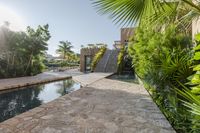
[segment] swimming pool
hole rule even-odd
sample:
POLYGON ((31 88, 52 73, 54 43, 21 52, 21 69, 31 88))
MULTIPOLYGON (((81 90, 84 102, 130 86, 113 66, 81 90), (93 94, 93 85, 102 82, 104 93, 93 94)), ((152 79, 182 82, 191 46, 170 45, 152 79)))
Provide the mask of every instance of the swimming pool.
POLYGON ((81 85, 78 83, 77 83, 71 79, 67 79, 67 80, 58 81, 49 83, 31 86, 20 88, 17 90, 6 93, 0 94, 0 122, 1 122, 22 113, 39 106, 44 103, 47 103, 59 97, 72 92, 76 90, 80 89, 81 85))
POLYGON ((108 77, 110 79, 122 81, 127 82, 138 84, 139 84, 139 82, 135 75, 133 74, 124 74, 118 75, 120 74, 115 74, 108 77))

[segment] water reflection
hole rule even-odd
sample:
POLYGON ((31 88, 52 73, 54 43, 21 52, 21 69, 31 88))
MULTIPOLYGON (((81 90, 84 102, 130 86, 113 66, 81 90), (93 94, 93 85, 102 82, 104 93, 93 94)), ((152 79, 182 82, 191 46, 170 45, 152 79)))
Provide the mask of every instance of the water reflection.
POLYGON ((66 80, 61 83, 57 83, 57 86, 60 88, 57 90, 57 94, 58 93, 63 96, 64 95, 69 93, 73 91, 74 81, 72 80, 66 80))
POLYGON ((68 80, 60 81, 46 84, 28 87, 24 89, 7 93, 1 94, 0 95, 0 122, 1 122, 14 116, 19 114, 36 107, 42 104, 42 103, 46 103, 51 101, 59 97, 69 93, 80 88, 80 84, 77 83, 70 79, 68 80))

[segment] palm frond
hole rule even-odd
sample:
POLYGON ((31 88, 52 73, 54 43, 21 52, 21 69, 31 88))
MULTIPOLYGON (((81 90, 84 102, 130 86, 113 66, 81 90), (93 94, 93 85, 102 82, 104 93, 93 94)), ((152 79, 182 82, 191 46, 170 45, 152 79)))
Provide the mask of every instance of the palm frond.
POLYGON ((199 96, 196 96, 198 95, 192 93, 189 88, 186 87, 182 84, 183 89, 181 90, 176 88, 176 90, 178 93, 178 94, 182 96, 185 100, 182 100, 181 98, 181 100, 186 107, 190 109, 189 111, 192 113, 200 116, 200 100, 199 96))
POLYGON ((98 13, 103 14, 108 14, 115 24, 118 24, 124 26, 124 25, 128 25, 132 26, 134 24, 140 24, 142 20, 143 21, 148 22, 152 26, 158 23, 164 23, 177 22, 177 24, 179 24, 184 25, 181 27, 187 27, 187 28, 191 26, 191 20, 195 17, 200 15, 200 2, 197 0, 176 0, 172 1, 166 0, 117 0, 91 0, 98 13), (191 16, 191 12, 192 10, 193 14, 191 16), (188 18, 190 20, 188 23, 188 18), (183 18, 187 18, 187 19, 183 19, 183 18))
POLYGON ((139 23, 142 17, 151 15, 155 13, 157 13, 157 15, 160 10, 163 10, 160 0, 91 0, 95 8, 97 8, 99 14, 109 14, 109 17, 116 23, 122 25, 131 25, 135 23, 139 23))

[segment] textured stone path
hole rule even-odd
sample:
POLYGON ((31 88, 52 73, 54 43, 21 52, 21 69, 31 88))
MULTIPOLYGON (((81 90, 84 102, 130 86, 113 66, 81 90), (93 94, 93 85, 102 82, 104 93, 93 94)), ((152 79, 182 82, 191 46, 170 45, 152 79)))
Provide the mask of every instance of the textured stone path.
MULTIPOLYGON (((76 76, 76 80, 81 80, 80 82, 88 81, 88 78, 94 77, 99 80, 84 87, 77 91, 46 104, 8 120, 0 124, 0 133, 175 133, 168 121, 166 119, 154 103, 147 92, 144 88, 138 85, 104 78, 100 80, 97 78, 99 74, 93 74, 93 76, 87 75, 85 79, 84 76, 76 76)), ((100 73, 99 79, 102 75, 100 73)))
POLYGON ((0 79, 0 92, 9 90, 14 88, 21 87, 29 85, 32 85, 42 83, 49 82, 53 81, 60 80, 68 78, 71 78, 71 76, 79 75, 83 74, 77 71, 79 70, 75 69, 71 69, 73 70, 68 70, 64 72, 45 72, 41 74, 35 76, 25 77, 16 78, 4 79, 0 79))
POLYGON ((78 82, 83 86, 86 86, 93 83, 99 81, 97 80, 101 80, 101 79, 109 76, 113 74, 111 73, 106 73, 96 72, 98 73, 93 73, 81 75, 71 77, 74 78, 72 79, 78 82))

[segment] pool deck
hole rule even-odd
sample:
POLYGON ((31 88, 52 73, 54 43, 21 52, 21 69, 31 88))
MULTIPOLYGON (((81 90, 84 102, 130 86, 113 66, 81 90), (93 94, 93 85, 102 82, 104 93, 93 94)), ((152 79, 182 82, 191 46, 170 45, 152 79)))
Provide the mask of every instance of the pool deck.
POLYGON ((111 73, 92 73, 88 74, 74 76, 72 78, 73 80, 80 83, 81 85, 81 86, 85 87, 89 85, 102 79, 111 75, 113 74, 111 73))
POLYGON ((24 77, 16 78, 4 79, 0 79, 0 93, 10 91, 11 89, 15 89, 20 87, 24 87, 25 86, 38 84, 50 82, 55 81, 71 78, 74 76, 84 74, 80 72, 79 73, 77 69, 72 69, 62 72, 46 72, 39 74, 35 76, 24 77))
POLYGON ((59 98, 51 102, 42 105, 38 107, 1 123, 0 124, 0 133, 175 133, 175 132, 169 123, 152 100, 148 93, 142 86, 130 83, 103 78, 111 74, 99 73, 93 73, 91 74, 82 75, 78 76, 74 76, 73 79, 83 84, 84 87, 79 90, 72 93, 59 98))

